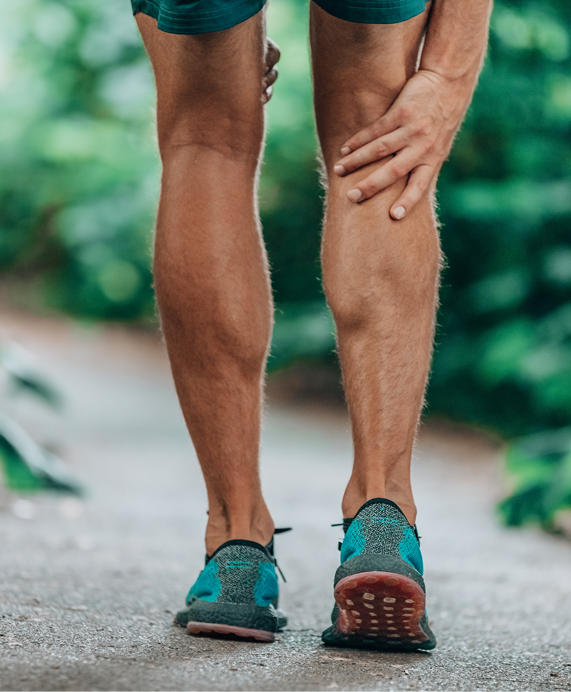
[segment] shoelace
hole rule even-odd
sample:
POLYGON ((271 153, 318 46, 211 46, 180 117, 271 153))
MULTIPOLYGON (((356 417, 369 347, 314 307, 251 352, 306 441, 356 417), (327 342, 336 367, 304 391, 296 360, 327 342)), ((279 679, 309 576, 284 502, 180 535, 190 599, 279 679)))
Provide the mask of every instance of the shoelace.
MULTIPOLYGON (((277 561, 274 554, 274 538, 272 535, 272 538, 268 544, 265 547, 269 554, 275 566, 282 578, 285 584, 287 581, 277 561)), ((281 528, 276 528, 274 531, 274 536, 280 534, 287 532, 292 530, 292 527, 285 527, 281 528)))

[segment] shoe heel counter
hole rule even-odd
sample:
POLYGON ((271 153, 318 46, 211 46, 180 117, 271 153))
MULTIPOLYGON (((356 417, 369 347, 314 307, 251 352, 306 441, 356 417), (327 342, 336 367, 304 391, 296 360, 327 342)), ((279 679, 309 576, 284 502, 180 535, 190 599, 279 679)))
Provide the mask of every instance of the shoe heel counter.
POLYGON ((418 541, 414 531, 401 511, 391 504, 375 503, 364 507, 352 522, 347 530, 341 549, 341 563, 364 554, 392 555, 406 562, 422 575, 423 571, 423 561, 418 541))
POLYGON ((217 566, 217 575, 221 584, 221 588, 217 598, 218 602, 250 604, 267 607, 271 605, 278 595, 278 583, 274 564, 259 550, 241 545, 232 545, 222 550, 213 557, 209 564, 215 562, 217 566))

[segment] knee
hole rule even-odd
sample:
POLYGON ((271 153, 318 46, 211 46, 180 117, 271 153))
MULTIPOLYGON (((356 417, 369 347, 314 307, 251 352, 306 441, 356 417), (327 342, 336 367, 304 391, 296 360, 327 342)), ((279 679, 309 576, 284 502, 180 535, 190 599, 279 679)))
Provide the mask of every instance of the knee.
POLYGON ((175 158, 181 155, 197 158, 202 152, 225 159, 249 161, 256 166, 261 151, 263 136, 263 122, 260 118, 240 117, 239 110, 219 113, 215 117, 197 109, 181 108, 158 124, 158 139, 159 151, 163 164, 168 164, 175 158))
POLYGON ((211 66, 203 79, 193 73, 185 79, 176 79, 174 83, 157 81, 157 124, 159 149, 162 159, 168 161, 172 156, 182 152, 208 150, 229 158, 258 157, 263 139, 264 119, 261 89, 248 70, 244 70, 241 89, 229 84, 223 69, 216 70, 211 66))

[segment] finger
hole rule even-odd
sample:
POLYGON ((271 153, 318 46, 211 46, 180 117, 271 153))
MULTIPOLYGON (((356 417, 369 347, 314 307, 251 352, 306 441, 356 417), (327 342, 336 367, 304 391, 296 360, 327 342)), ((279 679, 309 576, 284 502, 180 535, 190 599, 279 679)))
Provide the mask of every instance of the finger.
POLYGON ((391 208, 390 213, 393 218, 399 220, 405 217, 422 198, 426 193, 435 177, 435 169, 429 165, 420 165, 411 171, 407 185, 403 192, 391 208))
POLYGON ((274 68, 264 75, 263 82, 263 86, 264 90, 271 86, 276 82, 278 75, 278 70, 274 68))
POLYGON ((341 148, 341 155, 346 156, 364 145, 397 129, 400 125, 396 113, 393 109, 389 109, 389 111, 374 123, 356 134, 348 140, 345 143, 341 148))
POLYGON ((262 90, 263 88, 262 101, 263 103, 267 103, 270 99, 273 93, 273 85, 276 81, 278 76, 278 71, 275 69, 273 69, 265 75, 263 79, 262 90))
POLYGON ((262 103, 265 104, 270 100, 273 94, 273 88, 274 87, 270 86, 263 92, 262 97, 262 103))
POLYGON ((266 39, 266 43, 265 62, 267 70, 268 71, 272 70, 279 60, 281 55, 280 49, 274 41, 268 37, 266 39))
POLYGON ((418 158, 415 154, 405 153, 406 149, 381 167, 375 171, 348 191, 348 198, 354 202, 362 202, 368 199, 382 190, 388 187, 409 174, 412 169, 418 164, 418 158))
POLYGON ((361 147, 351 154, 339 161, 334 167, 334 172, 341 176, 354 171, 368 164, 381 160, 403 148, 407 142, 407 138, 403 131, 403 127, 390 134, 375 140, 361 147))

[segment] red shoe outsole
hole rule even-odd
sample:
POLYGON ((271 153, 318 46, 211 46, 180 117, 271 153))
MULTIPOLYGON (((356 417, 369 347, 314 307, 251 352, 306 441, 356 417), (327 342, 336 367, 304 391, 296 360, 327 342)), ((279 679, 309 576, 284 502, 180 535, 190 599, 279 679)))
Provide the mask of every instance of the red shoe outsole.
POLYGON ((373 571, 361 573, 344 578, 335 587, 334 596, 340 611, 335 630, 341 634, 365 639, 374 642, 398 645, 417 645, 430 640, 420 625, 425 612, 425 595, 421 587, 413 580, 399 574, 373 571))
POLYGON ((263 642, 275 642, 275 634, 272 632, 235 626, 213 623, 207 623, 191 621, 187 625, 187 631, 191 634, 202 634, 233 635, 243 638, 248 638, 263 642))

